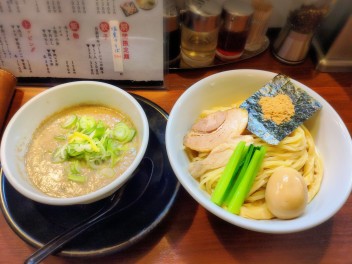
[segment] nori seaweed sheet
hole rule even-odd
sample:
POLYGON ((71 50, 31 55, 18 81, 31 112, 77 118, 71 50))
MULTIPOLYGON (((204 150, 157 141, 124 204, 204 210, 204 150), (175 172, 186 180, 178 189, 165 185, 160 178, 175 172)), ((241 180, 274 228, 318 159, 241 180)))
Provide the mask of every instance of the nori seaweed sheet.
POLYGON ((316 100, 300 88, 294 86, 288 77, 282 74, 278 74, 268 83, 256 92, 239 106, 247 110, 249 115, 248 125, 247 129, 268 143, 273 145, 277 145, 283 139, 301 124, 308 119, 317 111, 322 108, 322 105, 316 100), (290 97, 294 106, 295 112, 289 121, 284 122, 279 125, 270 120, 264 119, 261 107, 259 101, 261 97, 274 97, 279 94, 284 94, 290 97))

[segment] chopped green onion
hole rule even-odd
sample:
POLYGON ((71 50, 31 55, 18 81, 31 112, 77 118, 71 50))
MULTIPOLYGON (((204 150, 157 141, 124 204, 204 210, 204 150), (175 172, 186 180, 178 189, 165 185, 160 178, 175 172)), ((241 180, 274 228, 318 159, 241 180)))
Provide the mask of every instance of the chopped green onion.
POLYGON ((66 160, 68 156, 67 151, 65 147, 61 147, 63 148, 58 148, 54 151, 52 155, 52 159, 51 159, 53 163, 60 163, 66 160))
POLYGON ((134 137, 136 134, 136 130, 132 129, 131 130, 130 128, 129 133, 125 141, 126 143, 131 141, 134 137))
POLYGON ((92 117, 86 116, 82 116, 79 120, 79 128, 81 132, 85 134, 89 134, 94 131, 95 128, 97 124, 96 125, 96 120, 92 117))
POLYGON ((71 128, 76 124, 77 120, 78 119, 76 115, 72 115, 70 116, 62 123, 62 127, 65 128, 71 128))
POLYGON ((84 183, 86 181, 86 177, 82 175, 78 174, 74 174, 70 173, 68 175, 68 179, 72 181, 80 183, 84 183))
POLYGON ((58 135, 54 137, 57 141, 58 140, 63 141, 67 139, 66 135, 58 135))
POLYGON ((120 143, 116 140, 112 139, 108 139, 106 145, 106 151, 110 153, 111 154, 119 154, 120 150, 121 143, 120 143))
POLYGON ((79 140, 77 141, 84 140, 88 141, 91 146, 91 149, 94 151, 98 152, 99 150, 99 149, 96 145, 93 139, 87 135, 84 134, 80 132, 75 131, 69 138, 69 142, 73 142, 79 140))
POLYGON ((135 136, 136 132, 133 128, 129 128, 124 122, 119 122, 114 128, 112 132, 112 137, 121 142, 124 143, 130 142, 133 138, 135 136))
POLYGON ((84 148, 82 144, 76 143, 72 143, 67 145, 67 153, 70 157, 74 157, 80 155, 84 150, 84 148))
MULTIPOLYGON (((108 160, 110 166, 113 167, 122 158, 122 153, 130 148, 127 144, 129 142, 136 136, 136 130, 123 122, 118 122, 112 130, 101 120, 96 120, 95 118, 88 116, 79 117, 75 115, 70 116, 63 122, 62 127, 67 129, 67 134, 54 136, 58 140, 66 142, 56 149, 52 155, 52 161, 56 163, 67 161, 71 161, 68 177, 71 181, 82 182, 86 181, 85 176, 81 175, 81 165, 85 165, 98 170, 100 166, 108 160)), ((114 174, 112 168, 107 168, 102 170, 101 174, 108 176, 114 174)))
POLYGON ((128 136, 130 128, 125 124, 126 123, 120 122, 114 128, 112 132, 114 138, 121 142, 125 141, 128 136))
POLYGON ((81 165, 80 167, 79 161, 76 160, 74 161, 70 164, 70 172, 73 174, 80 174, 81 172, 81 165))
POLYGON ((94 131, 94 137, 100 139, 104 136, 105 133, 107 128, 106 127, 104 123, 100 120, 99 120, 97 124, 96 129, 94 131))

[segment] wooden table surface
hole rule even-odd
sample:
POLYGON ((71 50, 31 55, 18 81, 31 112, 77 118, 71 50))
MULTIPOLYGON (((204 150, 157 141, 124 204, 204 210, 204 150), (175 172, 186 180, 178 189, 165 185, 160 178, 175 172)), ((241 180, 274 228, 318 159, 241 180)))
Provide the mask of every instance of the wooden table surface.
MULTIPOLYGON (((181 188, 175 203, 166 217, 150 234, 133 246, 121 252, 98 258, 82 259, 52 256, 45 260, 44 263, 263 263, 352 263, 352 198, 350 197, 344 206, 336 215, 324 223, 312 229, 298 233, 281 235, 265 234, 245 230, 227 223, 209 213, 203 208, 181 188)), ((167 90, 141 90, 135 89, 129 91, 147 98, 154 102, 169 112, 180 95, 191 85, 202 78, 218 72, 234 69, 257 69, 283 73, 301 82, 316 91, 332 105, 344 121, 351 135, 352 133, 352 73, 324 73, 316 71, 313 61, 309 58, 302 64, 294 66, 282 64, 273 58, 269 50, 262 54, 249 60, 215 68, 171 72, 165 77, 167 90)), ((0 216, 0 263, 21 263, 35 250, 16 235, 8 225, 3 216, 0 216)), ((17 111, 19 107, 29 99, 47 88, 18 86, 13 100, 8 119, 17 111)))

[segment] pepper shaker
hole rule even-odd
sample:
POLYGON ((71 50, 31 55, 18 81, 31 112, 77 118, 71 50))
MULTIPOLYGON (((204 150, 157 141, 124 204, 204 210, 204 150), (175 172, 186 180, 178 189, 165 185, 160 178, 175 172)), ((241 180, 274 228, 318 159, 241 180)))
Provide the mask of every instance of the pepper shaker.
POLYGON ((330 0, 316 0, 314 1, 307 1, 297 8, 291 11, 290 12, 287 19, 286 24, 282 29, 279 34, 273 45, 273 55, 282 62, 289 64, 298 64, 304 61, 308 53, 312 39, 317 28, 329 10, 331 4, 330 0))

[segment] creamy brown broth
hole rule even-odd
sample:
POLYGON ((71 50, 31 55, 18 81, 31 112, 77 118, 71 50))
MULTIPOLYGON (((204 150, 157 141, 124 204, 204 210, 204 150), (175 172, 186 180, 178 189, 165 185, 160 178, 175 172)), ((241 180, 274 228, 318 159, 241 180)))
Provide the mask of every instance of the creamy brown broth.
POLYGON ((33 135, 32 140, 25 158, 27 172, 32 183, 43 192, 54 197, 71 197, 80 196, 97 190, 108 184, 122 174, 132 162, 136 156, 138 144, 136 136, 128 145, 128 150, 124 152, 122 158, 113 168, 115 175, 111 177, 101 174, 102 170, 108 166, 110 169, 110 164, 104 164, 95 169, 88 167, 83 167, 81 173, 86 176, 86 181, 82 183, 72 181, 67 178, 67 172, 69 169, 69 162, 52 163, 52 153, 63 143, 55 139, 56 136, 68 133, 61 125, 68 116, 75 114, 78 116, 89 116, 93 117, 97 120, 101 120, 107 125, 112 128, 117 122, 122 121, 132 128, 133 126, 132 122, 116 110, 102 106, 92 105, 81 105, 75 107, 69 108, 55 114, 44 121, 37 129, 33 135))

